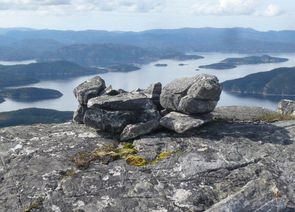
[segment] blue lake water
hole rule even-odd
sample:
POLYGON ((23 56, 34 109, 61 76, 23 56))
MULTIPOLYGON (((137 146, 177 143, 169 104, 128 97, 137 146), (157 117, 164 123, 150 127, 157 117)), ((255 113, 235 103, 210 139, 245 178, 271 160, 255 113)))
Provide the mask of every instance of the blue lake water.
MULTIPOLYGON (((177 78, 193 76, 202 73, 212 74, 217 76, 221 82, 232 79, 240 78, 253 73, 269 71, 275 68, 284 67, 291 67, 295 66, 295 53, 269 54, 273 56, 288 58, 290 60, 283 63, 252 65, 246 65, 240 66, 234 69, 226 70, 215 70, 201 69, 196 71, 200 65, 206 65, 218 62, 229 57, 239 57, 250 56, 243 54, 215 53, 196 53, 205 57, 204 59, 196 60, 182 61, 164 60, 158 61, 142 66, 140 71, 125 73, 108 73, 99 75, 105 80, 107 85, 111 85, 116 89, 121 88, 129 91, 138 88, 147 88, 151 83, 160 82, 164 85, 177 78), (154 67, 158 63, 164 63, 169 65, 166 67, 154 67), (179 66, 180 62, 186 64, 185 66, 179 66)), ((0 104, 0 112, 33 107, 54 109, 64 111, 74 111, 77 107, 77 102, 72 92, 74 87, 93 76, 87 76, 64 80, 44 81, 26 86, 27 87, 35 87, 56 89, 63 93, 63 97, 53 100, 48 100, 29 103, 16 102, 8 99, 4 103, 0 104)), ((223 92, 218 106, 240 105, 249 106, 259 106, 272 109, 275 109, 277 105, 278 99, 274 99, 259 97, 242 97, 223 92)), ((8 65, 19 64, 27 64, 35 61, 10 62, 0 61, 0 64, 8 65)))

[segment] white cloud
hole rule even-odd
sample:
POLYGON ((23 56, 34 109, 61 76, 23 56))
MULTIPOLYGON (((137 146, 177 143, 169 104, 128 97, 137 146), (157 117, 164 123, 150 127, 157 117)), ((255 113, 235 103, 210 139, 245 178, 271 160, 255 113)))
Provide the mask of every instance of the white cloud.
POLYGON ((280 15, 281 11, 278 6, 273 4, 269 4, 265 10, 264 0, 219 0, 214 2, 210 1, 202 1, 198 0, 198 3, 194 4, 192 7, 192 12, 197 15, 217 15, 222 16, 222 15, 226 16, 235 15, 254 15, 273 16, 280 15), (261 8, 263 8, 262 10, 261 12, 261 8))
POLYGON ((78 11, 96 10, 103 11, 116 11, 139 12, 147 12, 155 10, 161 7, 165 0, 40 0, 0 0, 0 10, 46 10, 56 10, 73 11, 77 10, 78 11))
POLYGON ((284 12, 277 6, 279 5, 271 4, 269 5, 268 5, 264 13, 265 16, 267 16, 271 17, 280 15, 284 12))
POLYGON ((253 14, 260 0, 219 0, 218 3, 210 3, 200 2, 193 5, 193 11, 195 14, 202 15, 244 15, 253 14))

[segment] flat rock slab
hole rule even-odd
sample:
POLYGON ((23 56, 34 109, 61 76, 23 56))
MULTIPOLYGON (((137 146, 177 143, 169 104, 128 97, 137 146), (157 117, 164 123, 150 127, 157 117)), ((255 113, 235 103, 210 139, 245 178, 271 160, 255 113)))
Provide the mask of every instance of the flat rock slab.
POLYGON ((154 160, 161 153, 170 153, 170 157, 148 165, 144 167, 136 167, 128 165, 123 159, 112 162, 106 165, 98 161, 92 162, 87 170, 78 170, 70 158, 78 152, 88 152, 100 147, 112 145, 118 145, 118 142, 96 133, 96 131, 82 125, 70 124, 24 126, 0 129, 0 211, 10 212, 23 211, 38 199, 43 198, 36 211, 100 211, 104 212, 113 211, 170 211, 174 212, 201 211, 294 211, 295 205, 295 138, 295 122, 288 121, 275 124, 229 123, 212 122, 203 127, 196 135, 183 136, 172 133, 160 133, 138 139, 133 143, 138 151, 138 155, 154 160))
POLYGON ((106 96, 106 95, 93 98, 88 101, 88 108, 98 108, 110 110, 144 110, 155 109, 155 105, 153 103, 151 99, 150 99, 145 95, 141 93, 125 93, 114 96, 106 96))
POLYGON ((175 112, 170 112, 170 113, 163 117, 160 121, 161 126, 174 131, 178 133, 184 133, 187 131, 198 128, 199 127, 212 120, 212 116, 210 114, 206 115, 198 116, 192 116, 175 112))
POLYGON ((265 108, 259 107, 236 106, 226 106, 224 107, 217 107, 212 114, 213 114, 214 118, 217 119, 240 121, 258 121, 263 117, 269 115, 276 114, 276 112, 265 108))
POLYGON ((157 129, 158 129, 159 125, 159 121, 157 120, 152 120, 145 123, 140 123, 126 126, 121 134, 120 139, 122 141, 126 141, 137 138, 137 137, 148 134, 157 129))

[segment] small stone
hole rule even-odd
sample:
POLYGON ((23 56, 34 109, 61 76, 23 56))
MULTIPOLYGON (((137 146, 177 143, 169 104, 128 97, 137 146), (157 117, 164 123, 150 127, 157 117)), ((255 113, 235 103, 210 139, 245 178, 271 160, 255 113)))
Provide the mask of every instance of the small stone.
POLYGON ((278 104, 278 112, 284 115, 290 115, 295 116, 295 101, 289 100, 285 100, 287 99, 283 100, 278 104))
POLYGON ((113 96, 120 94, 120 92, 116 90, 113 89, 111 85, 105 89, 104 88, 104 92, 103 90, 100 95, 104 95, 113 96))
POLYGON ((155 130, 159 127, 159 121, 155 120, 152 120, 145 123, 134 124, 132 125, 127 125, 121 134, 120 139, 122 141, 127 141, 138 137, 143 135, 148 134, 155 130))
POLYGON ((160 125, 166 128, 174 131, 177 133, 184 133, 192 129, 198 128, 206 123, 210 122, 212 120, 212 116, 210 114, 206 115, 198 116, 192 116, 176 112, 172 112, 170 113, 162 118, 161 117, 160 124, 160 125))

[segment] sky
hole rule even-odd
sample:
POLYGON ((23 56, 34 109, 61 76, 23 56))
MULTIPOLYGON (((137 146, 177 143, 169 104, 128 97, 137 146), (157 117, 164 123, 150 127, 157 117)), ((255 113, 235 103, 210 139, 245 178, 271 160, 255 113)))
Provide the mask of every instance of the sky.
POLYGON ((25 27, 43 29, 83 30, 88 29, 119 31, 141 31, 151 29, 164 29, 190 27, 196 28, 203 27, 248 27, 263 31, 274 30, 295 29, 295 0, 0 0, 0 28, 15 27, 25 27))

